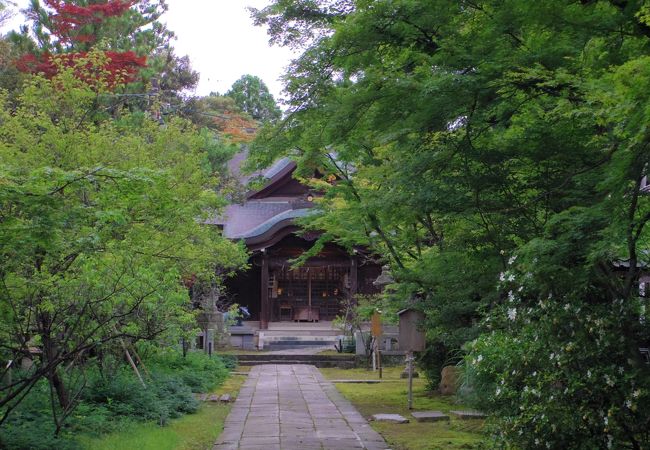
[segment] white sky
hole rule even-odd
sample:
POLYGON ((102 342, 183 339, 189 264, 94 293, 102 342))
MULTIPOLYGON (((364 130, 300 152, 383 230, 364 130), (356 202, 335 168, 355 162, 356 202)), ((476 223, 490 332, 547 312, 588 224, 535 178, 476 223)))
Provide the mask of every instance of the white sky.
MULTIPOLYGON (((293 56, 289 49, 268 46, 268 37, 264 28, 254 26, 246 8, 250 6, 260 8, 269 4, 270 0, 168 0, 169 10, 162 20, 178 36, 174 46, 179 56, 189 55, 193 69, 201 73, 200 81, 195 93, 199 95, 206 95, 213 91, 225 93, 233 83, 243 74, 251 74, 261 77, 277 99, 281 96, 282 84, 279 78, 293 56)), ((21 14, 17 14, 4 30, 16 29, 25 20, 21 14)), ((29 0, 14 0, 19 9, 28 6, 29 0)))

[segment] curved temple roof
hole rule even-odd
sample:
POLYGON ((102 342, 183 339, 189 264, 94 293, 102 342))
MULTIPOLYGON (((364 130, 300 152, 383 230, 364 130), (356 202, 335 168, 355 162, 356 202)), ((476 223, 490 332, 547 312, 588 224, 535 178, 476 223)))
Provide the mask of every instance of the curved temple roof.
POLYGON ((293 226, 296 218, 308 216, 312 205, 303 194, 283 195, 274 195, 273 191, 275 187, 287 182, 291 178, 296 166, 295 162, 288 158, 283 158, 277 161, 267 169, 249 176, 241 174, 240 168, 247 155, 245 150, 234 156, 229 165, 229 170, 239 181, 243 187, 252 179, 260 176, 266 179, 263 187, 248 192, 246 196, 247 200, 240 204, 229 205, 221 215, 207 221, 208 224, 222 225, 225 237, 236 240, 243 239, 248 244, 262 244, 271 239, 280 231, 293 226))
POLYGON ((250 230, 241 235, 235 235, 230 237, 233 239, 248 239, 263 235, 279 224, 284 221, 289 221, 293 222, 293 219, 306 216, 314 211, 307 208, 288 210, 274 216, 250 230))

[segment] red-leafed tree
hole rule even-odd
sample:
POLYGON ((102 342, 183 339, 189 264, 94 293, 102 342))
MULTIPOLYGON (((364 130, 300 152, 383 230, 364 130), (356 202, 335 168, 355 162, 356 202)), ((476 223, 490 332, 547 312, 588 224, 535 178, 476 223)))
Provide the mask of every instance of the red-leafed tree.
MULTIPOLYGON (((104 51, 105 57, 100 68, 102 72, 102 81, 110 87, 119 84, 133 82, 141 69, 147 66, 147 54, 139 54, 131 48, 122 48, 107 41, 107 32, 112 32, 119 23, 130 23, 129 16, 135 16, 130 9, 140 3, 136 0, 105 0, 101 2, 66 2, 59 0, 44 0, 45 8, 37 1, 33 1, 27 15, 34 22, 33 33, 39 45, 34 47, 19 58, 16 64, 19 70, 30 73, 42 73, 50 79, 63 67, 72 67, 80 69, 79 61, 86 59, 88 50, 96 48, 104 51)), ((95 81, 87 70, 79 70, 79 76, 89 83, 93 85, 95 81)))
POLYGON ((66 43, 94 43, 98 37, 96 33, 93 33, 95 26, 100 26, 107 18, 122 16, 127 10, 139 2, 132 0, 127 1, 119 0, 110 0, 104 3, 92 4, 85 6, 81 6, 71 3, 58 0, 44 0, 44 3, 52 9, 55 13, 50 14, 50 22, 52 26, 52 30, 61 42, 66 43))
POLYGON ((59 72, 61 67, 71 68, 75 69, 78 78, 82 79, 93 87, 99 81, 110 87, 134 81, 140 69, 146 66, 146 57, 138 57, 133 51, 123 52, 104 51, 105 58, 99 67, 87 60, 88 52, 77 52, 58 55, 45 54, 40 56, 32 54, 24 54, 15 64, 20 71, 30 73, 42 73, 48 78, 52 78, 59 72), (102 74, 95 73, 98 68, 102 74))
POLYGON ((52 76, 60 66, 75 67, 80 59, 85 59, 87 52, 100 50, 106 54, 106 63, 102 68, 109 84, 132 83, 132 92, 142 91, 146 83, 153 78, 157 78, 160 89, 176 97, 179 91, 195 86, 199 76, 192 71, 187 60, 176 56, 171 45, 174 35, 158 19, 168 9, 165 0, 45 0, 33 0, 26 13, 32 24, 23 26, 20 33, 13 33, 12 40, 22 49, 23 55, 17 62, 17 67, 24 72, 43 73, 47 76, 52 76))

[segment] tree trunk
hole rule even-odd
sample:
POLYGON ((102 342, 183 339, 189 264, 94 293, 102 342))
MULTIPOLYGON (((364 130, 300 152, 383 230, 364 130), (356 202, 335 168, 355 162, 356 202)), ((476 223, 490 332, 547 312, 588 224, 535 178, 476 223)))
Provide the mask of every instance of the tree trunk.
POLYGON ((51 384, 55 391, 60 407, 65 411, 67 410, 70 404, 69 396, 67 390, 63 381, 59 375, 56 366, 51 372, 49 379, 51 384))
POLYGON ((59 358, 59 352, 58 347, 52 338, 51 333, 51 321, 48 313, 43 313, 39 319, 41 340, 43 344, 43 364, 46 365, 52 364, 47 373, 47 378, 51 386, 55 392, 60 406, 65 412, 70 404, 69 396, 64 382, 57 371, 59 363, 51 364, 59 358))

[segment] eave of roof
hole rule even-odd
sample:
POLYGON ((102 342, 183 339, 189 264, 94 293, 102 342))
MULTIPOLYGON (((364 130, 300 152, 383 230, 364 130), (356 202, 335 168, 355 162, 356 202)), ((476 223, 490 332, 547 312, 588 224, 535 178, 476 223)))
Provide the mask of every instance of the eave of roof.
POLYGON ((275 226, 282 222, 293 223, 294 219, 307 216, 315 211, 311 208, 305 208, 301 209, 296 209, 288 210, 276 215, 255 227, 239 235, 232 236, 231 239, 250 239, 262 235, 270 230, 275 226))

